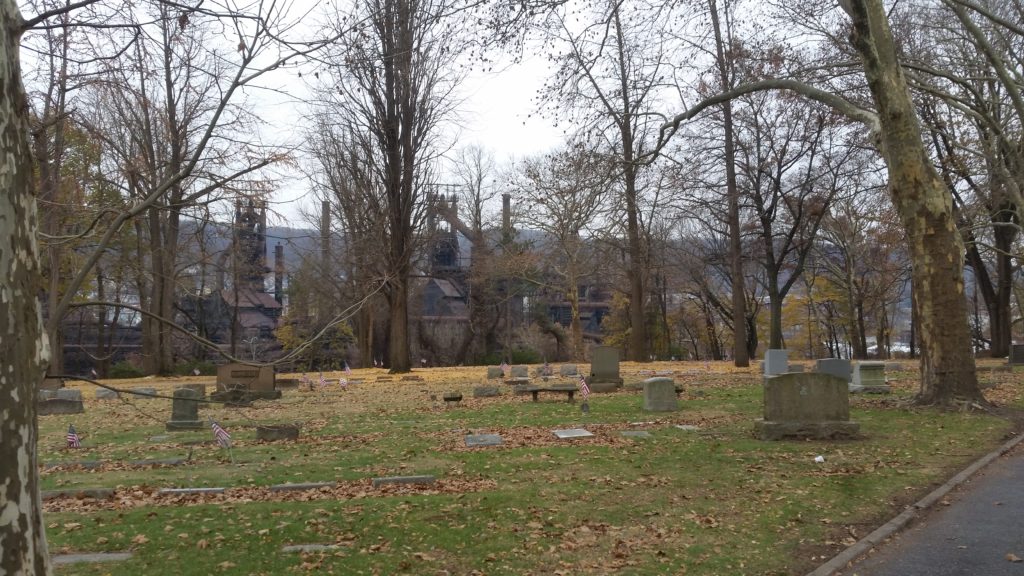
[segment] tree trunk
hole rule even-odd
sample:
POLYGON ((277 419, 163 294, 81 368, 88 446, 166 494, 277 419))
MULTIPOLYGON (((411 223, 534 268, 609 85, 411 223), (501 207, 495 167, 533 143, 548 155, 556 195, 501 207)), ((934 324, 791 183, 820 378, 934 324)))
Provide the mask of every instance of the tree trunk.
MULTIPOLYGON (((783 299, 776 286, 776 282, 773 280, 768 283, 769 307, 769 320, 770 324, 769 335, 769 349, 780 349, 784 346, 782 330, 782 321, 783 299)), ((768 278, 772 277, 771 270, 768 278)))
POLYGON ((392 278, 388 301, 390 312, 390 329, 388 335, 388 348, 390 368, 390 373, 400 373, 409 372, 411 368, 408 332, 408 281, 407 276, 392 278))
POLYGON ((900 63, 882 0, 854 0, 843 3, 853 21, 852 44, 862 57, 867 81, 877 107, 880 123, 880 149, 887 164, 891 197, 904 227, 912 262, 912 278, 916 296, 915 307, 920 328, 921 358, 921 385, 916 401, 922 404, 949 404, 956 400, 984 402, 978 386, 971 341, 963 279, 963 243, 954 221, 951 196, 929 161, 922 142, 920 126, 900 63))
POLYGON ((0 3, 0 84, 3 96, 0 100, 0 146, 4 165, 0 175, 0 293, 4 312, 0 316, 0 361, 5 378, 0 378, 0 397, 4 398, 0 428, 0 540, 0 574, 49 574, 49 559, 41 513, 36 448, 38 430, 35 412, 36 390, 44 375, 49 357, 48 339, 44 332, 38 295, 43 286, 36 235, 38 224, 35 198, 32 193, 32 162, 27 136, 29 132, 28 107, 20 76, 19 43, 23 21, 14 2, 8 0, 0 3))
MULTIPOLYGON (((749 347, 747 327, 743 321, 746 317, 746 309, 742 247, 740 228, 739 199, 735 163, 735 146, 733 130, 731 100, 722 103, 724 135, 724 156, 726 173, 728 202, 729 254, 731 268, 733 323, 734 328, 733 343, 733 358, 735 367, 748 367, 751 353, 749 347)), ((726 60, 724 44, 716 0, 709 0, 710 13, 716 44, 716 59, 723 91, 732 89, 732 81, 726 60)))

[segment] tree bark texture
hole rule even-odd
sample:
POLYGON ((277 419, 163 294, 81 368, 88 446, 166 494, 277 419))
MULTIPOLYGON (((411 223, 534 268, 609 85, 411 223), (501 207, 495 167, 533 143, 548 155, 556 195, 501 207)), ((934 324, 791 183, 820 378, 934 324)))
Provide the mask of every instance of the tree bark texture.
POLYGON ((37 426, 35 413, 36 389, 41 382, 49 359, 48 339, 43 328, 39 298, 43 286, 36 238, 38 223, 32 184, 32 162, 28 139, 29 127, 27 101, 20 77, 19 43, 23 21, 14 2, 7 0, 0 3, 0 147, 3 151, 0 169, 0 337, 0 439, 0 575, 49 574, 49 562, 41 511, 36 454, 37 426))
POLYGON ((921 350, 921 385, 916 401, 923 404, 950 404, 955 400, 984 401, 978 387, 964 289, 963 266, 964 245, 955 224, 951 195, 929 161, 922 141, 920 125, 900 63, 882 0, 853 0, 844 4, 853 21, 852 43, 863 59, 866 78, 878 110, 880 147, 887 164, 891 197, 904 227, 911 257, 916 316, 918 320, 921 350))

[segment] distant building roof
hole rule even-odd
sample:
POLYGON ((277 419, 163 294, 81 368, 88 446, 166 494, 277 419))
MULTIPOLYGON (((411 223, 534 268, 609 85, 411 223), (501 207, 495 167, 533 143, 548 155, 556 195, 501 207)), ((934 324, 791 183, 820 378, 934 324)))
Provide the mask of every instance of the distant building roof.
MULTIPOLYGON (((239 308, 259 308, 271 310, 283 308, 282 305, 276 301, 272 295, 264 292, 258 292, 248 288, 241 288, 237 290, 239 308)), ((232 289, 222 289, 221 296, 226 304, 230 307, 235 307, 236 303, 235 296, 236 290, 232 289)))

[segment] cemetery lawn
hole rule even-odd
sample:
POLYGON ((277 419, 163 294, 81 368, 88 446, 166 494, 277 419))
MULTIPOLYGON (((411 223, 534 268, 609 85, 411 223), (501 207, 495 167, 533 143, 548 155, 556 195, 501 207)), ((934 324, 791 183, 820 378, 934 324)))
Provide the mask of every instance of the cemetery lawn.
MULTIPOLYGON (((166 575, 331 573, 336 574, 803 574, 856 541, 1017 431, 1012 420, 986 414, 910 409, 905 402, 917 387, 916 364, 903 360, 906 369, 889 375, 896 394, 886 397, 851 397, 851 418, 861 424, 862 440, 759 442, 751 433, 762 403, 758 374, 722 364, 686 363, 622 364, 626 386, 648 377, 640 371, 674 370, 677 384, 685 385, 678 413, 643 413, 640 393, 633 391, 591 395, 589 415, 560 395, 513 396, 506 385, 498 398, 473 398, 473 388, 484 383, 485 367, 415 370, 425 380, 377 382, 384 370, 355 370, 350 378, 363 379, 342 392, 335 382, 325 391, 287 389, 279 401, 258 401, 248 408, 203 407, 200 418, 212 417, 231 432, 235 445, 230 454, 210 443, 210 431, 165 432, 171 400, 94 400, 94 390, 78 382, 86 398, 86 414, 40 417, 41 489, 117 488, 112 499, 58 498, 44 502, 51 553, 132 551, 132 558, 124 562, 60 566, 56 574, 166 575), (301 423, 298 442, 258 443, 255 424, 301 423), (372 477, 434 475, 434 484, 371 486, 372 477), (159 496, 159 488, 224 487, 217 495, 159 496), (501 434, 503 446, 466 448, 466 434, 501 434), (335 485, 309 491, 271 492, 271 484, 331 482, 335 485), (594 437, 558 441, 551 429, 586 428, 594 437), (85 437, 81 450, 63 448, 69 423, 85 437), (332 549, 286 554, 283 545, 330 544, 332 549), (448 409, 440 399, 446 391, 461 391, 464 401, 448 409), (153 465, 152 459, 185 459, 183 465, 153 465), (646 431, 649 438, 625 438, 622 430, 646 431)), ((1022 374, 990 371, 996 361, 978 361, 987 397, 1000 406, 1024 406, 1022 374)), ((180 383, 205 381, 201 378, 105 382, 120 387, 148 386, 168 395, 180 383)))

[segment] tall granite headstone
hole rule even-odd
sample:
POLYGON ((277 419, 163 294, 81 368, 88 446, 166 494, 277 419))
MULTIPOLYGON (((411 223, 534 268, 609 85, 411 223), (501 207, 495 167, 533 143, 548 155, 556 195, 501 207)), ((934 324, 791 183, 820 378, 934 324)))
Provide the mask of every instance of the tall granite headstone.
POLYGON ((1024 364, 1024 344, 1011 344, 1009 356, 1008 363, 1012 365, 1020 364, 1024 364))
POLYGON ((619 350, 610 346, 596 346, 591 349, 591 372, 587 381, 591 392, 610 392, 622 387, 623 380, 620 376, 619 365, 619 350))

